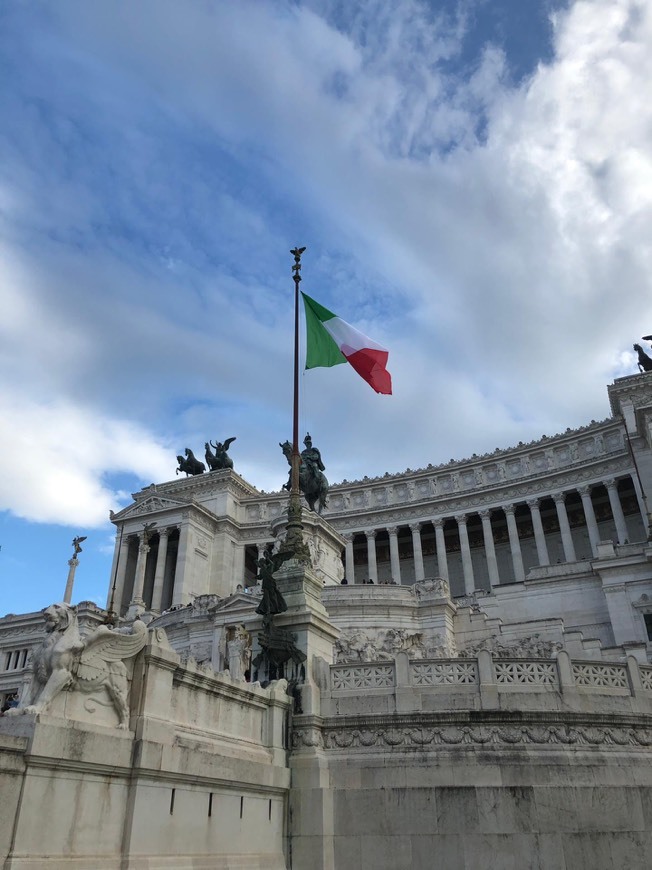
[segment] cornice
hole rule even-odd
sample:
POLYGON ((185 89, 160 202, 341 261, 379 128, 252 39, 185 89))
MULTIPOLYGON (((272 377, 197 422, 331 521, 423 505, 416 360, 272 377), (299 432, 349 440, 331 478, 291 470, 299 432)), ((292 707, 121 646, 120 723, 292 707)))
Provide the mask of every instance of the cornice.
POLYGON ((203 499, 212 494, 217 494, 228 490, 240 499, 261 496, 261 492, 230 468, 220 470, 170 481, 158 484, 153 484, 136 493, 132 494, 134 501, 138 502, 155 492, 161 494, 167 494, 177 497, 185 498, 190 501, 199 497, 203 499))

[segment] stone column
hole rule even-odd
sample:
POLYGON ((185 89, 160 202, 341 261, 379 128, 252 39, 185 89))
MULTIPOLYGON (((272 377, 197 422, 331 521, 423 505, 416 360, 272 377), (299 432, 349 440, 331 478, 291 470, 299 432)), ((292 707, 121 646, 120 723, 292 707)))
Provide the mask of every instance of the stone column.
POLYGON ((387 527, 389 538, 391 574, 392 579, 398 584, 401 585, 401 576, 398 543, 398 527, 387 527))
POLYGON ((349 585, 355 584, 355 568, 354 557, 353 534, 345 534, 343 536, 346 542, 345 549, 345 576, 349 585))
MULTIPOLYGON (((244 587, 245 581, 245 545, 241 543, 234 543, 234 567, 233 574, 236 587, 238 584, 244 587)), ((235 588, 231 591, 235 592, 235 588)))
POLYGON ((455 519, 458 525, 464 579, 465 593, 469 595, 473 594, 475 590, 475 586, 472 562, 467 526, 467 518, 466 514, 455 515, 455 519))
POLYGON ((172 606, 190 604, 190 597, 186 590, 187 582, 185 577, 187 565, 189 534, 190 530, 188 520, 183 520, 180 526, 180 531, 178 547, 176 568, 172 600, 172 606))
POLYGON ((586 485, 579 488, 579 492, 581 497, 586 520, 593 558, 597 557, 597 546, 600 538, 590 493, 590 486, 586 485))
POLYGON ((556 507, 560 528, 565 560, 568 562, 576 561, 576 556, 567 514, 565 506, 565 493, 555 493, 553 497, 556 507))
POLYGON ((615 479, 610 479, 604 481, 608 494, 611 508, 617 532, 618 543, 624 543, 628 538, 626 523, 617 489, 617 485, 615 479))
POLYGON ((376 530, 367 530, 365 533, 367 540, 368 566, 369 579, 371 579, 376 583, 378 582, 376 552, 375 540, 376 534, 376 530))
POLYGON ((519 582, 524 580, 525 574, 519 537, 515 516, 515 505, 509 504, 503 507, 507 522, 509 540, 514 572, 515 580, 519 582))
POLYGON ((128 560, 130 536, 123 533, 116 536, 116 545, 114 563, 112 574, 110 580, 110 587, 107 599, 107 610, 110 610, 112 605, 114 611, 120 615, 121 604, 124 590, 128 560))
POLYGON ((531 513, 539 566, 548 566, 550 562, 539 506, 539 499, 535 498, 526 501, 531 513))
POLYGON ((169 528, 162 528, 159 533, 159 541, 156 564, 152 597, 151 609, 159 614, 162 607, 162 599, 166 562, 169 532, 169 528))
POLYGON ((72 594, 76 569, 79 563, 78 559, 74 556, 68 561, 69 569, 64 595, 63 602, 67 604, 71 603, 72 594))
POLYGON ((433 523, 435 529, 436 541, 437 559, 438 563, 439 575, 448 582, 449 576, 446 549, 445 545, 444 522, 444 518, 436 518, 433 523))
POLYGON ((147 556, 151 549, 143 532, 138 536, 140 542, 139 546, 132 597, 130 605, 132 607, 136 605, 144 608, 143 591, 144 585, 147 556))
POLYGON ((490 583, 492 587, 499 585, 500 581, 495 550, 495 544, 491 524, 491 511, 487 509, 480 512, 480 515, 482 523, 484 543, 490 583))
POLYGON ((410 523, 410 528, 412 535, 415 575, 415 581, 419 582, 425 579, 425 574, 420 533, 421 523, 410 523))

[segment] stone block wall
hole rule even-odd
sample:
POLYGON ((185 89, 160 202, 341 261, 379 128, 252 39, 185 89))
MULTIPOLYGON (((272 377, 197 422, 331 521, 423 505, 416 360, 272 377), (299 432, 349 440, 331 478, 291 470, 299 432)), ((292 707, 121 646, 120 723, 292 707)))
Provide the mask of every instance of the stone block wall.
POLYGON ((135 663, 131 693, 130 728, 116 729, 114 712, 95 697, 96 722, 64 718, 61 711, 74 709, 63 694, 55 712, 0 718, 0 865, 7 870, 177 870, 232 870, 285 870, 289 774, 286 763, 286 718, 290 701, 283 681, 264 689, 190 664, 183 667, 170 647, 153 642, 135 663))

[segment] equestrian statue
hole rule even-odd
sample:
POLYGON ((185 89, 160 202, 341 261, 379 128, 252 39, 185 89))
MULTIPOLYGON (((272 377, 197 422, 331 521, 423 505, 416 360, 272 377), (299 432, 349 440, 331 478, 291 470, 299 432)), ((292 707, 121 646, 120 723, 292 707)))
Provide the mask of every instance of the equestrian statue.
POLYGON ((188 448, 185 448, 185 458, 180 455, 176 456, 179 466, 176 470, 177 476, 180 471, 186 473, 186 476, 197 475, 205 472, 206 468, 203 462, 202 462, 195 457, 192 450, 188 448))
MULTIPOLYGON (((299 482, 299 489, 304 495, 310 509, 315 511, 315 504, 319 504, 318 511, 319 515, 327 505, 328 482, 324 474, 325 467, 323 463, 319 449, 313 447, 311 437, 308 432, 304 440, 305 449, 300 453, 299 482)), ((292 446, 289 441, 279 444, 290 465, 292 458, 292 446)), ((291 487, 291 470, 288 482, 282 487, 289 491, 291 487)))
MULTIPOLYGON (((638 344, 634 344, 633 349, 637 352, 638 358, 637 362, 640 373, 645 372, 652 371, 652 358, 646 354, 642 347, 638 344)), ((644 336, 643 340, 652 340, 652 336, 644 336)))

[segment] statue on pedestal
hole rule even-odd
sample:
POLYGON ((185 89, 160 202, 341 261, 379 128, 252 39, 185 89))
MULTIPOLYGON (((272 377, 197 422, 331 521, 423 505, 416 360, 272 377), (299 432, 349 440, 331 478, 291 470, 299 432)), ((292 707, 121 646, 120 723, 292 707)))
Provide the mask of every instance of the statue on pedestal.
POLYGON ((147 629, 143 622, 135 621, 129 635, 101 626, 84 639, 80 635, 76 608, 64 603, 49 606, 43 610, 47 637, 34 651, 32 660, 33 678, 25 704, 8 711, 8 715, 45 712, 57 696, 63 691, 80 690, 89 694, 105 688, 119 718, 118 728, 128 729, 129 720, 127 668, 123 661, 136 655, 147 643, 147 629))
MULTIPOLYGON (((315 511, 315 503, 319 504, 318 511, 321 515, 323 509, 327 506, 328 482, 324 474, 325 467, 319 449, 313 446, 311 437, 308 432, 304 440, 305 449, 300 453, 301 461, 299 471, 299 489, 303 494, 311 510, 315 511)), ((292 457, 292 446, 289 441, 279 444, 290 465, 292 457)), ((283 489, 291 490, 291 471, 288 483, 284 485, 283 489)))

